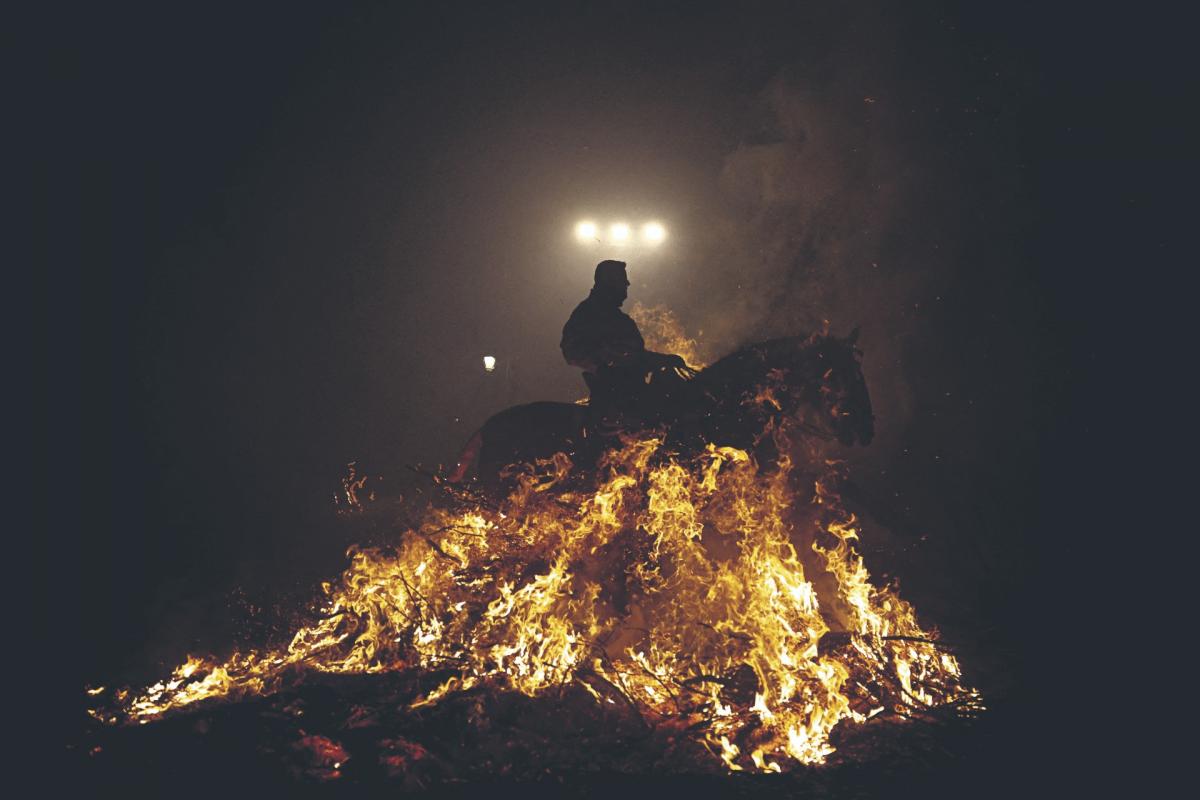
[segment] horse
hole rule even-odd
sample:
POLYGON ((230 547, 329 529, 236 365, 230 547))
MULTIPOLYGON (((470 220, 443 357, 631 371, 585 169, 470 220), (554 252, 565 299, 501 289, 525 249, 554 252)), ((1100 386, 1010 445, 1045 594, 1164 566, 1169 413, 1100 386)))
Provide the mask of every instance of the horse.
MULTIPOLYGON (((861 368, 862 351, 857 347, 858 329, 842 339, 826 332, 779 338, 745 346, 697 373, 691 380, 681 381, 662 369, 647 374, 666 388, 652 393, 660 402, 647 412, 648 426, 663 432, 666 449, 679 453, 698 452, 709 443, 749 450, 758 446, 771 421, 788 418, 812 436, 849 446, 869 444, 874 436, 874 423, 869 394, 861 368)), ((614 437, 601 435, 585 404, 540 401, 508 408, 489 418, 469 440, 446 481, 460 484, 474 477, 483 489, 498 489, 504 469, 511 464, 529 464, 565 452, 577 467, 594 463, 604 448, 616 444, 614 437)))

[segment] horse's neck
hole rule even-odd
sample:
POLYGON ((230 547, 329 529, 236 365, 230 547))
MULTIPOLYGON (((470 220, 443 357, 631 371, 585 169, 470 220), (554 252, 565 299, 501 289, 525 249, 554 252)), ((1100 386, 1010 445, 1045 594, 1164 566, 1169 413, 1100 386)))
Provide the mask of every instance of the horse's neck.
POLYGON ((796 336, 771 340, 746 346, 718 361, 704 372, 711 373, 711 378, 721 382, 736 381, 754 383, 765 381, 772 370, 786 366, 794 370, 799 366, 802 374, 792 376, 793 380, 798 379, 808 380, 815 369, 815 350, 811 336, 796 336))

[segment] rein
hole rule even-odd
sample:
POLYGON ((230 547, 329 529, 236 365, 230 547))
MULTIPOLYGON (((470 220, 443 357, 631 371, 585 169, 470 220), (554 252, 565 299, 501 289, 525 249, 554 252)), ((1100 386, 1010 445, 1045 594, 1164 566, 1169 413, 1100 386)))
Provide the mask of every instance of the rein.
POLYGON ((835 435, 820 429, 808 423, 797 422, 793 423, 801 430, 808 434, 825 441, 834 441, 835 435))

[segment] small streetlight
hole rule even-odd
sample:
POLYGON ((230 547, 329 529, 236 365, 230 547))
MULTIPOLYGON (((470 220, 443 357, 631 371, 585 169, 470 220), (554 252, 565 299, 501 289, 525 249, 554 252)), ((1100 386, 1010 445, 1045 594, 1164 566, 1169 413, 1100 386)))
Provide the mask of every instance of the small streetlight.
POLYGON ((483 358, 484 369, 488 372, 493 372, 496 365, 496 360, 494 356, 486 355, 483 358))

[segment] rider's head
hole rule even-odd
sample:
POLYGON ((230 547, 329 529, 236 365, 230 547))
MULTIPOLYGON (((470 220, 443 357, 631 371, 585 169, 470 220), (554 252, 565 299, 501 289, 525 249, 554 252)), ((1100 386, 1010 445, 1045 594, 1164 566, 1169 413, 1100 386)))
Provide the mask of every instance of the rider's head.
POLYGON ((626 263, 614 260, 606 260, 599 263, 594 272, 595 290, 613 299, 619 305, 627 298, 629 282, 626 273, 626 263))

